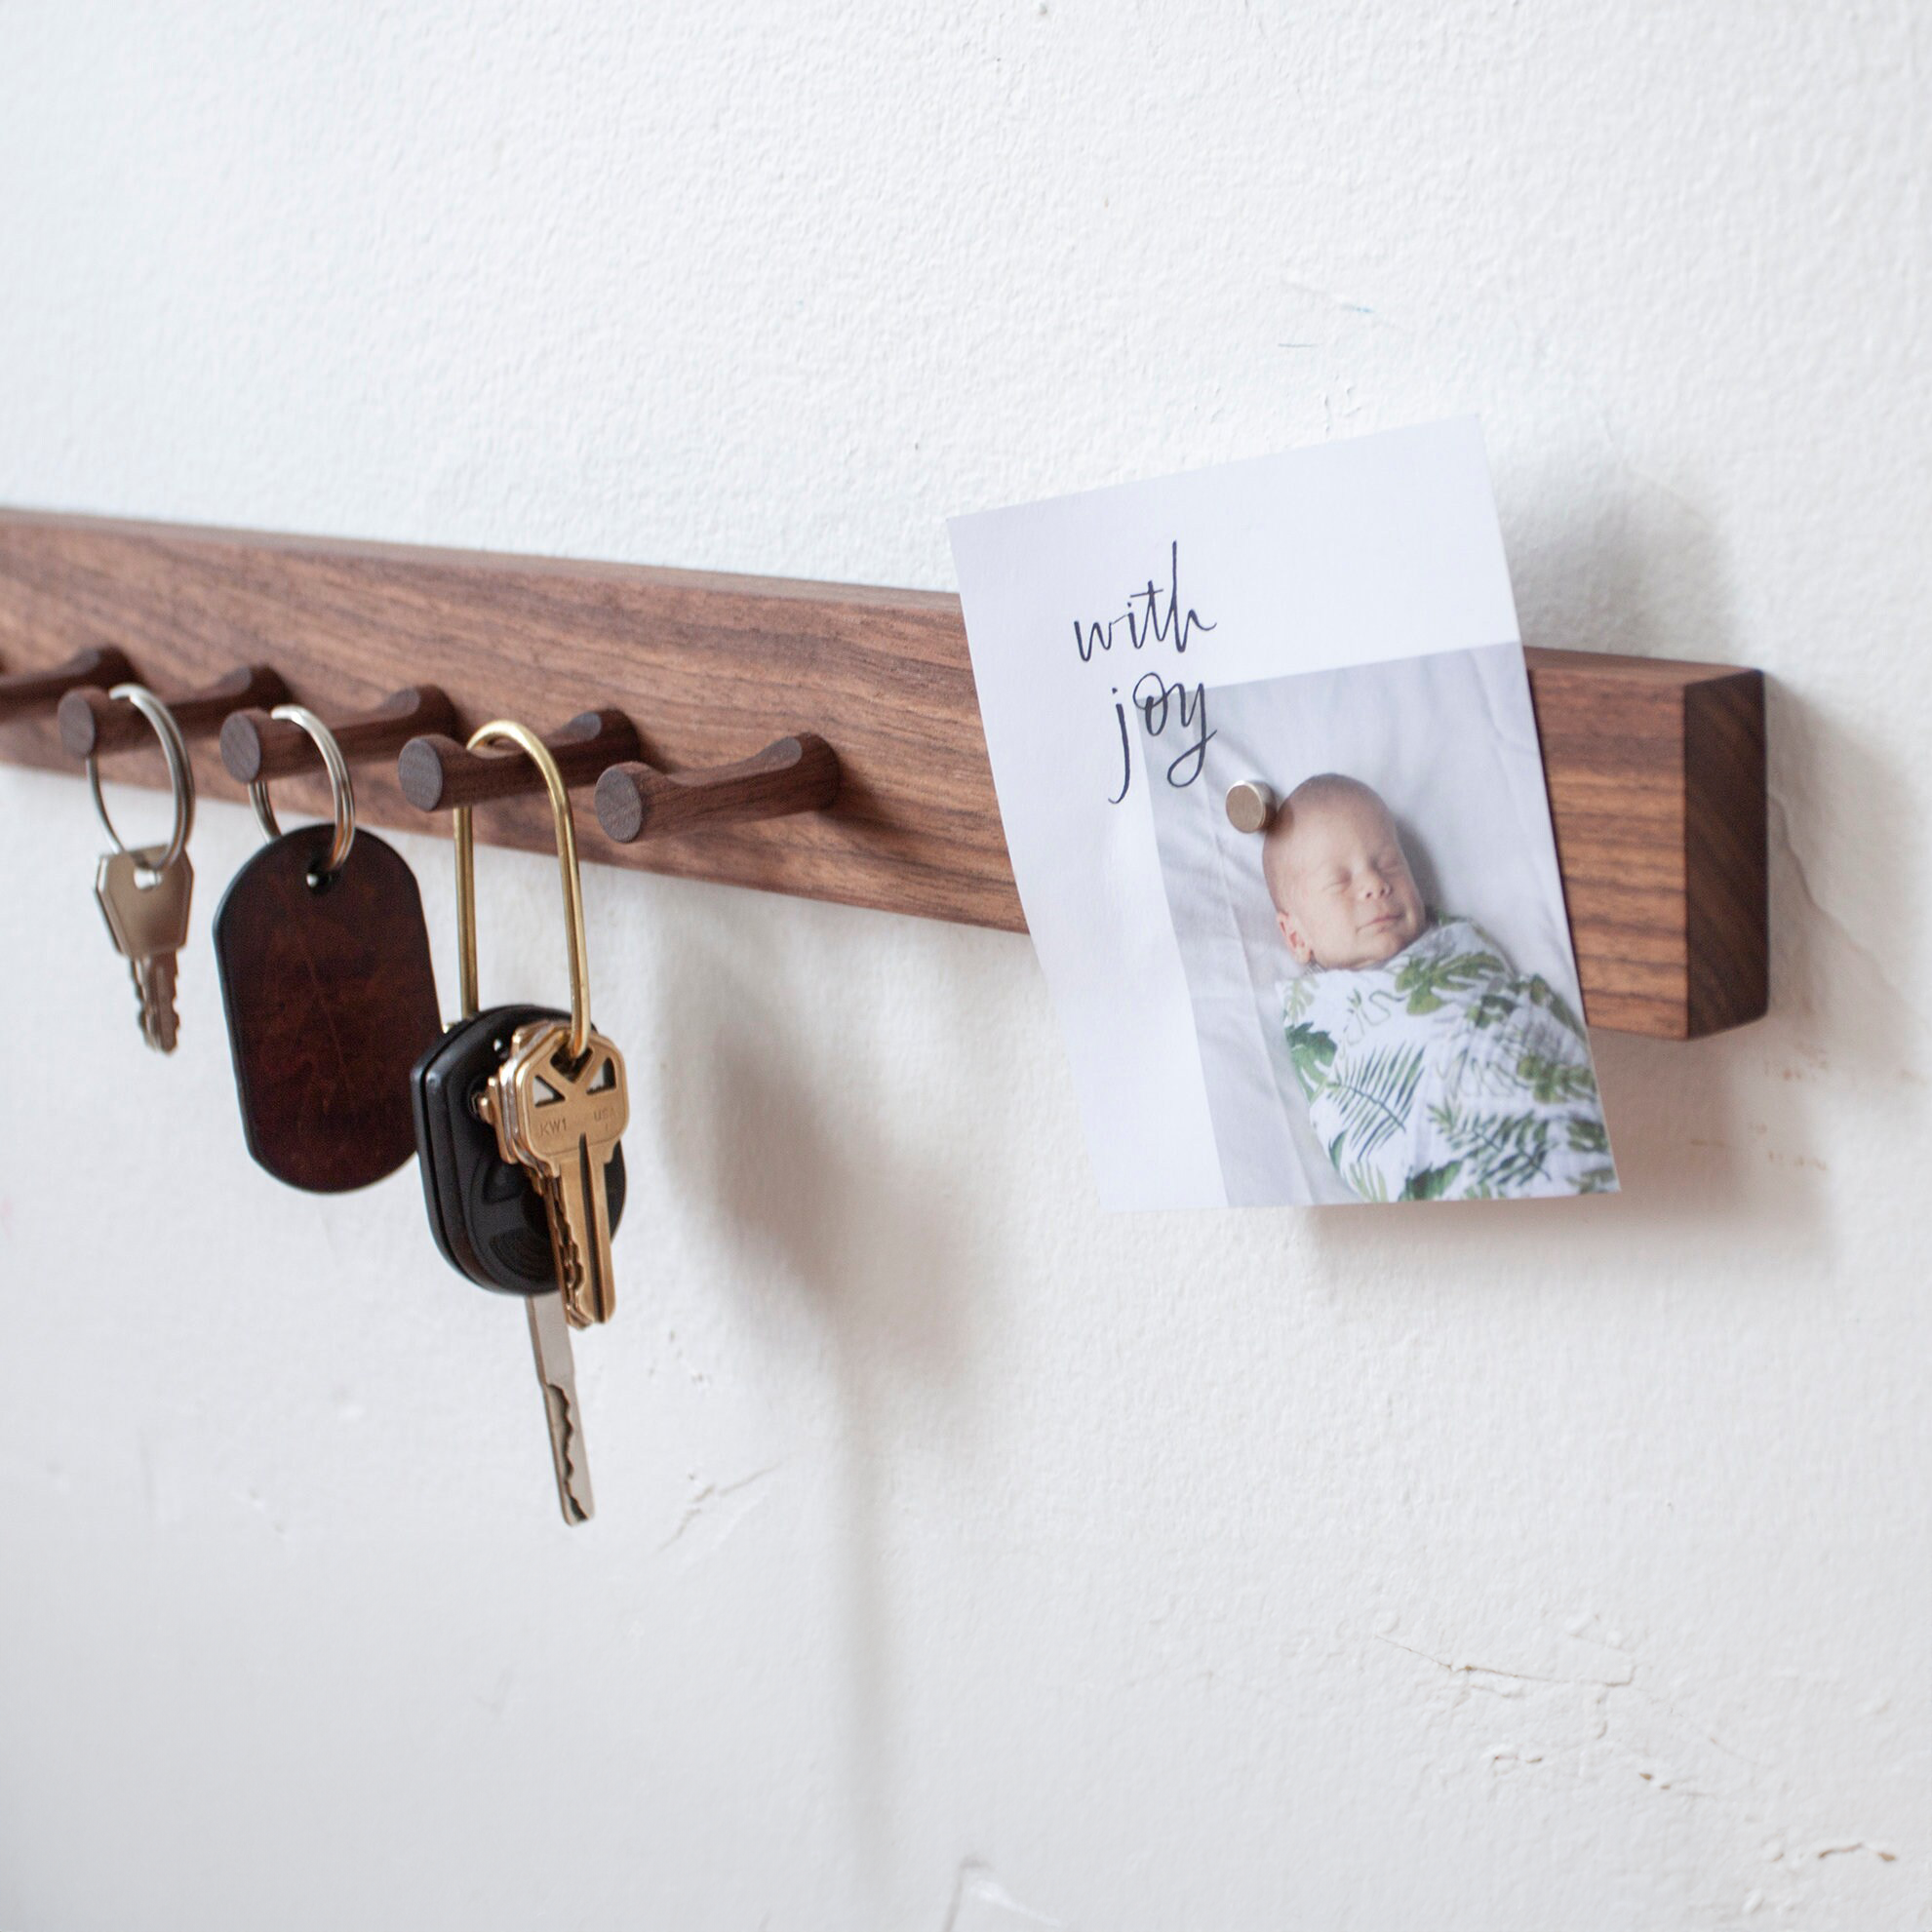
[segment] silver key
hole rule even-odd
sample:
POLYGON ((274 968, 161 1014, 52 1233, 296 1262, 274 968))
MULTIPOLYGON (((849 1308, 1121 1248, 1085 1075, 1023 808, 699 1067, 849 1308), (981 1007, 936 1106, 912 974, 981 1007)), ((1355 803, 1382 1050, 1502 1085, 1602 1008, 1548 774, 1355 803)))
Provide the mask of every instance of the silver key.
POLYGON ((592 1518, 594 1507, 574 1378, 573 1349, 561 1292, 549 1292, 526 1298, 529 1325, 537 1374, 544 1398, 560 1504, 566 1523, 574 1525, 592 1518))
POLYGON ((134 850, 118 850, 101 858, 96 882, 97 897, 117 949, 128 959, 138 1002, 142 1038, 151 1048, 172 1053, 177 1042, 177 1018, 175 1002, 177 954, 187 936, 193 874, 184 851, 161 871, 153 869, 166 848, 154 847, 134 850))

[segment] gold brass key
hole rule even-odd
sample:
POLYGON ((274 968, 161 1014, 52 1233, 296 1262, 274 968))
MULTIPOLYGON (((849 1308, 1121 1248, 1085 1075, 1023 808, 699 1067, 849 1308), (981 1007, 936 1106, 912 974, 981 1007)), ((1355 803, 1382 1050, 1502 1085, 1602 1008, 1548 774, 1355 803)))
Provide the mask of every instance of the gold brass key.
POLYGON ((572 1028, 564 1022, 543 1022, 517 1029, 509 1054, 489 1084, 483 1113, 495 1129, 502 1154, 536 1173, 545 1201, 558 1280, 570 1322, 578 1327, 609 1321, 615 1309, 606 1168, 628 1123, 627 1083, 622 1055, 611 1041, 592 1030, 581 1054, 571 1054, 572 1028))

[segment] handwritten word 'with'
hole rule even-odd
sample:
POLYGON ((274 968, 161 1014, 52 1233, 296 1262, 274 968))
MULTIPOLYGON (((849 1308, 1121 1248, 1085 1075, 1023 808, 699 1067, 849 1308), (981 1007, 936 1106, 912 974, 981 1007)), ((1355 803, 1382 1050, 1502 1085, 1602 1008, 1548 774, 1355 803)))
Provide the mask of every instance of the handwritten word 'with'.
MULTIPOLYGON (((1168 681, 1160 671, 1148 670, 1136 680, 1125 703, 1121 700, 1119 685, 1111 687, 1121 744, 1122 775, 1120 789, 1108 801, 1118 806, 1127 797, 1132 775, 1132 738, 1125 716, 1128 701, 1139 714, 1148 736, 1164 739, 1170 722, 1176 724, 1183 743, 1165 769, 1168 785, 1183 789, 1201 777, 1207 743, 1215 733, 1208 728, 1204 685, 1197 682, 1191 691, 1182 680, 1168 681)), ((1170 546, 1170 578, 1163 592, 1150 575, 1145 588, 1127 596, 1125 611, 1110 618, 1074 622, 1076 647, 1083 662, 1092 662, 1096 651, 1111 653, 1124 626, 1126 644, 1137 653, 1151 645, 1171 645, 1176 656, 1185 654, 1192 634, 1217 628, 1192 608, 1183 609, 1179 587, 1177 539, 1170 546)))

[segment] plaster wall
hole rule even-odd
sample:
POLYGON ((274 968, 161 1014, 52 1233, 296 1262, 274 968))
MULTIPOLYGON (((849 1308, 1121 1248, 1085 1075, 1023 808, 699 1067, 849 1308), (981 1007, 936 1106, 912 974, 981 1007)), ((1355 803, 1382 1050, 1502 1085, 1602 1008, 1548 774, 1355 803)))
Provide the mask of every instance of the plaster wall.
MULTIPOLYGON (((19 1025, 0 1163, 0 1925, 12 1928, 326 1927, 1177 1928, 1916 1927, 1932 1924, 1926 1241, 1928 779, 1927 14, 1921 5, 1107 4, 143 6, 0 7, 0 501, 188 520, 946 587, 945 514, 1470 410, 1484 415, 1527 639, 1761 665, 1772 678, 1774 1013, 1700 1045, 1596 1038, 1626 1191, 1615 1200, 1420 1211, 1101 1217, 1042 981, 1023 939, 625 874, 587 879, 599 1019, 629 1050, 635 1104, 617 1321, 577 1352, 601 1515, 581 1533, 558 1525, 521 1320, 435 1257, 412 1173, 342 1202, 288 1195, 250 1166, 237 1130, 205 920, 256 836, 244 811, 207 807, 177 1056, 144 1054, 88 889, 99 839, 78 783, 0 769, 0 983, 19 1025)), ((487 993, 554 998, 562 970, 549 862, 488 851, 481 863, 487 993)), ((414 838, 441 973, 453 980, 447 845, 414 838)))

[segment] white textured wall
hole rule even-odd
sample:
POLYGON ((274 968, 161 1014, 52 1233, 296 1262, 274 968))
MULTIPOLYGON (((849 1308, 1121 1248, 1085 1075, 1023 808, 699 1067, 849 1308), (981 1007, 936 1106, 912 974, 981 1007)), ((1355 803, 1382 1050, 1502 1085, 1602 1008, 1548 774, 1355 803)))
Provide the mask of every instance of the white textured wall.
MULTIPOLYGON (((256 835, 236 808, 206 810, 177 1058, 145 1055, 88 889, 99 838, 76 782, 0 770, 0 983, 20 1023, 0 1151, 0 1924, 12 1928, 1175 1928, 1925 1927, 1932 1916, 1927 1199, 1928 571, 1926 10, 1921 6, 1142 5, 129 6, 0 6, 0 500, 192 520, 944 586, 945 513, 1466 410, 1484 414, 1529 638, 1759 664, 1773 677, 1775 1013, 1700 1046, 1597 1037, 1626 1190, 1616 1201, 1417 1212, 1100 1218, 1041 979, 1022 940, 627 875, 589 880, 599 1017, 629 1049, 636 1098, 618 1321, 578 1351, 601 1516, 580 1534, 558 1525, 519 1313, 459 1283, 429 1246, 413 1174, 347 1202, 284 1194, 248 1164, 234 1118, 205 921, 256 835)), ((487 992, 545 996, 560 976, 549 863, 492 853, 484 866, 487 992)), ((411 840, 448 978, 447 847, 411 840)))

